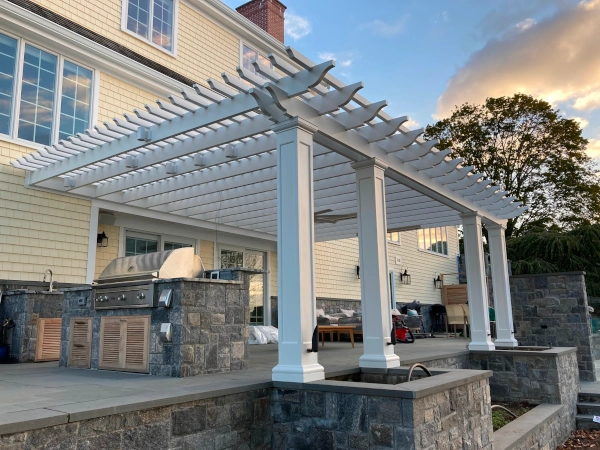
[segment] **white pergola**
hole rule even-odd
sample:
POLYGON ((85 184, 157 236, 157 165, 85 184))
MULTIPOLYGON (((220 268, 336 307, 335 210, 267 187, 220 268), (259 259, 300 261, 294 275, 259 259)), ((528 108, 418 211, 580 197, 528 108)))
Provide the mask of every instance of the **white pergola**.
POLYGON ((386 241, 386 231, 463 224, 472 338, 470 349, 492 349, 481 237, 482 220, 489 230, 498 335, 496 342, 508 347, 518 345, 514 338, 504 236, 505 220, 519 216, 527 208, 457 159, 449 159, 450 150, 437 151, 436 142, 422 140, 423 129, 411 130, 403 126, 408 117, 392 118, 383 111, 386 101, 372 103, 357 93, 364 84, 346 85, 330 73, 335 61, 316 64, 289 46, 287 52, 295 66, 271 54, 272 69, 255 61, 256 73, 237 67, 237 75, 222 73, 223 80, 207 80, 211 89, 199 85, 139 110, 12 161, 13 166, 27 170, 26 186, 168 214, 187 223, 217 223, 243 234, 278 237, 280 361, 273 371, 273 380, 302 382, 324 378, 316 354, 309 351, 316 322, 313 242, 359 236, 364 346, 360 366, 386 368, 400 365, 390 343, 391 326, 386 241))

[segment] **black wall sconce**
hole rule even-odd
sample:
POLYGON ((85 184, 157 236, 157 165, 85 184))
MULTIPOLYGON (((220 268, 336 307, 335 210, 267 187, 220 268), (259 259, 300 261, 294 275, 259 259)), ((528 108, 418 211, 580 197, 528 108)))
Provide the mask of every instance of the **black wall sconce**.
POLYGON ((404 270, 404 272, 400 271, 400 278, 401 284, 408 285, 412 284, 411 283, 411 275, 408 274, 407 269, 406 267, 404 270))
POLYGON ((439 274, 438 273, 437 277, 434 276, 433 280, 435 289, 442 289, 443 285, 443 282, 439 274))
POLYGON ((358 264, 356 267, 356 273, 357 279, 360 279, 360 267, 358 264))
POLYGON ((98 233, 97 236, 97 247, 107 247, 108 245, 108 238, 105 233, 104 230, 102 233, 98 233))

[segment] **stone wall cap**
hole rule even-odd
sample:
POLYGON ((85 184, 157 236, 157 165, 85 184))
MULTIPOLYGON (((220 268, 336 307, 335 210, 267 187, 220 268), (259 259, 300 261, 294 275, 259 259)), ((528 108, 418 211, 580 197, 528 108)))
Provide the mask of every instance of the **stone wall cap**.
POLYGON ((66 413, 43 408, 20 411, 0 415, 0 435, 19 433, 34 429, 49 427, 64 424, 68 422, 69 417, 66 413))
POLYGON ((542 357, 555 357, 577 352, 577 347, 555 347, 551 348, 547 348, 543 350, 534 350, 498 349, 486 351, 487 350, 475 350, 469 351, 473 354, 482 354, 491 355, 495 353, 500 353, 506 355, 531 356, 542 357))
POLYGON ((561 276, 586 275, 586 271, 575 271, 571 272, 564 272, 548 273, 534 274, 512 275, 508 278, 517 278, 538 277, 542 277, 561 276))
POLYGON ((332 380, 322 380, 305 383, 283 382, 273 382, 274 387, 280 388, 331 392, 373 396, 416 399, 439 393, 451 388, 457 387, 492 377, 492 371, 483 370, 442 369, 436 375, 394 385, 373 383, 336 381, 332 380))
POLYGON ((500 450, 516 448, 528 438, 540 430, 542 426, 555 417, 561 412, 563 405, 545 404, 541 404, 511 422, 493 433, 494 449, 500 450))

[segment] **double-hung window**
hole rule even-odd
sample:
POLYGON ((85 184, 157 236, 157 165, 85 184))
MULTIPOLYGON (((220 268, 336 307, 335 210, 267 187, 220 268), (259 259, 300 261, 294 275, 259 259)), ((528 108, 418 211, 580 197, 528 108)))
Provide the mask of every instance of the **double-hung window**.
POLYGON ((250 47, 243 43, 242 50, 242 67, 248 70, 252 73, 257 75, 262 78, 266 78, 264 76, 257 72, 252 63, 256 61, 265 66, 272 69, 272 65, 269 59, 250 47))
POLYGON ((437 227, 435 228, 422 229, 418 230, 418 241, 419 249, 438 254, 448 256, 448 244, 446 227, 437 227))
POLYGON ((93 74, 92 70, 30 44, 0 33, 0 133, 44 145, 49 145, 59 140, 84 131, 90 126, 93 74))
POLYGON ((124 18, 126 29, 138 36, 143 38, 156 45, 170 52, 174 51, 174 28, 175 0, 125 0, 126 10, 126 14, 124 18))
POLYGON ((397 244, 400 244, 400 233, 398 232, 388 232, 387 235, 387 241, 390 242, 397 244))

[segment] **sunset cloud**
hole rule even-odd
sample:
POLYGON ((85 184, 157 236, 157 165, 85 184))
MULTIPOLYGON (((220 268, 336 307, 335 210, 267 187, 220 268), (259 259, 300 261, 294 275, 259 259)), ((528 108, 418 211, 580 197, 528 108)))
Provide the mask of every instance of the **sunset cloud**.
POLYGON ((529 19, 515 24, 512 32, 508 32, 496 39, 491 40, 480 50, 471 55, 467 63, 452 76, 444 93, 438 98, 436 117, 446 117, 455 106, 465 103, 482 103, 486 98, 523 93, 545 99, 554 105, 561 103, 582 110, 600 107, 600 40, 597 33, 600 28, 600 0, 582 1, 574 8, 561 10, 555 16, 537 23, 529 19))

